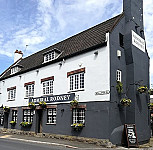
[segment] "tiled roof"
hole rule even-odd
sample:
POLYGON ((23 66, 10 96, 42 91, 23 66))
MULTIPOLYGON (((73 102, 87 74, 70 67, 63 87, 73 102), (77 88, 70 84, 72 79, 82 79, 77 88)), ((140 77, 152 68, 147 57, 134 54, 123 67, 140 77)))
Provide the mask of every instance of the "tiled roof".
MULTIPOLYGON (((44 49, 25 58, 21 60, 18 64, 22 66, 23 66, 21 70, 17 74, 23 73, 40 67, 46 65, 62 60, 63 58, 67 58, 93 49, 94 48, 99 47, 105 44, 106 37, 105 37, 107 32, 111 32, 113 28, 114 28, 121 18, 122 18, 123 14, 121 14, 117 16, 108 20, 93 27, 69 38, 49 47, 44 49), (43 54, 48 51, 53 49, 55 48, 61 51, 63 53, 54 61, 53 61, 43 64, 43 54)), ((10 75, 10 68, 9 70, 7 69, 2 75, 0 79, 1 80, 15 75, 10 75)))

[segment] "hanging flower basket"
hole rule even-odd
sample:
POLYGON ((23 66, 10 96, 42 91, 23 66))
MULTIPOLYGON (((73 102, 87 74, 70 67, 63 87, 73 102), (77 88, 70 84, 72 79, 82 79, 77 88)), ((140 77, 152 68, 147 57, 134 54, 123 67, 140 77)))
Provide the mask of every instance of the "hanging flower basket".
POLYGON ((32 108, 30 109, 35 109, 35 103, 34 102, 30 102, 28 105, 28 107, 32 108))
POLYGON ((43 107, 41 108, 46 108, 46 102, 42 101, 40 103, 39 101, 39 106, 43 107))
POLYGON ((148 103, 148 108, 151 110, 153 110, 153 103, 148 103))
POLYGON ((84 127, 84 124, 82 123, 75 123, 71 125, 71 126, 74 130, 79 131, 84 127))
POLYGON ((147 86, 142 86, 138 87, 137 91, 141 94, 144 93, 146 93, 148 90, 147 86))
POLYGON ((16 124, 16 121, 10 121, 9 123, 13 126, 17 125, 16 124))
POLYGON ((151 89, 147 92, 151 95, 153 95, 153 89, 151 89))
POLYGON ((118 81, 117 82, 116 89, 118 93, 119 94, 123 93, 123 86, 122 82, 118 81))
POLYGON ((4 112, 5 112, 9 113, 10 109, 10 107, 6 106, 4 107, 3 108, 4 112))
POLYGON ((77 107, 79 102, 76 100, 72 100, 70 103, 72 107, 77 107))
POLYGON ((132 102, 131 99, 126 98, 122 98, 120 101, 121 105, 126 106, 130 106, 131 102, 132 102))
POLYGON ((21 121, 20 126, 25 127, 31 127, 32 123, 33 122, 22 122, 21 121))

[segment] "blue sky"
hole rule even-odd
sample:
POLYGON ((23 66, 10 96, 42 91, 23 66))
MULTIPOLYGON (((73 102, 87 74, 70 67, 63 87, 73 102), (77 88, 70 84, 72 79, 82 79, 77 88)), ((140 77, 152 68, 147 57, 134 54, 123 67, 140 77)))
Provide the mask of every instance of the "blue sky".
MULTIPOLYGON (((122 12, 122 0, 114 0, 116 1, 108 0, 0 0, 0 63, 0 74, 9 66, 13 63, 14 52, 16 49, 24 51, 24 57, 43 49, 49 46, 73 35, 108 19, 122 12)), ((153 68, 153 20, 153 0, 144 0, 144 15, 145 33, 149 55, 151 58, 151 68, 153 68)), ((151 81, 153 84, 153 70, 151 70, 151 81)))

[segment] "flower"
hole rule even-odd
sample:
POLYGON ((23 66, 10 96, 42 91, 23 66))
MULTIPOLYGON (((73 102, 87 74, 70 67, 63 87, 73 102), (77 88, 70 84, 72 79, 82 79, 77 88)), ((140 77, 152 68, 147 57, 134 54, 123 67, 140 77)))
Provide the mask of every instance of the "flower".
POLYGON ((11 121, 9 122, 11 125, 15 125, 16 123, 16 121, 11 121))
POLYGON ((126 98, 122 98, 120 101, 120 103, 124 106, 130 106, 131 102, 132 102, 131 99, 126 98))
POLYGON ((83 128, 84 124, 82 123, 75 123, 70 126, 72 127, 76 130, 81 130, 83 128))
POLYGON ((147 92, 151 95, 153 95, 153 89, 151 89, 147 92))
POLYGON ((29 102, 28 107, 33 108, 31 109, 35 109, 35 103, 33 102, 29 102))
POLYGON ((46 102, 42 101, 38 103, 40 104, 38 105, 46 105, 46 102))
POLYGON ((73 106, 77 106, 78 105, 78 101, 77 100, 73 100, 69 103, 73 106))
POLYGON ((32 122, 22 122, 21 121, 20 126, 24 127, 28 127, 32 125, 32 122))
POLYGON ((140 86, 140 88, 139 86, 137 90, 140 94, 145 93, 146 93, 147 89, 148 90, 147 86, 140 86))
POLYGON ((3 106, 3 110, 6 112, 9 112, 10 111, 10 107, 6 106, 4 108, 3 106))

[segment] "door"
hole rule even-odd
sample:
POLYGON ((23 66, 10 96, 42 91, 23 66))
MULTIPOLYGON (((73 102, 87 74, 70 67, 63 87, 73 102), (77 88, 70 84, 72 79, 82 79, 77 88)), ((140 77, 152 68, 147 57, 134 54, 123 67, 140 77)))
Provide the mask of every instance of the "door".
POLYGON ((42 133, 42 108, 41 110, 37 110, 37 133, 42 133))

